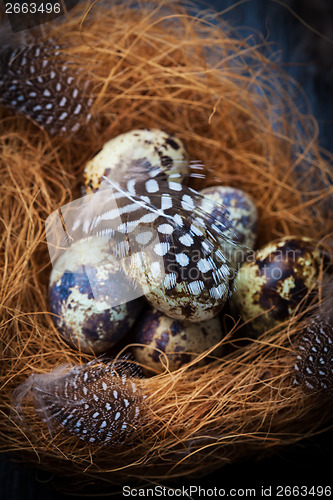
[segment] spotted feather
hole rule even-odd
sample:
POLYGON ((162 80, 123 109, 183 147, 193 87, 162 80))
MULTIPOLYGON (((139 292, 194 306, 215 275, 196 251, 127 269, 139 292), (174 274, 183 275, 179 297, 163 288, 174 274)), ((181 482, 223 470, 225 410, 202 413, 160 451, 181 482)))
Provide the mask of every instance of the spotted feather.
MULTIPOLYGON (((195 250, 199 251, 201 257, 197 268, 200 275, 205 275, 203 279, 208 284, 207 276, 208 271, 214 272, 222 266, 228 264, 221 250, 221 241, 228 240, 230 244, 236 247, 238 243, 233 232, 233 241, 230 237, 233 225, 228 216, 228 209, 221 207, 225 215, 224 219, 219 221, 213 218, 208 206, 210 202, 212 212, 214 207, 213 203, 207 200, 204 210, 201 203, 203 196, 190 187, 182 185, 171 177, 167 178, 155 178, 141 179, 131 178, 121 185, 107 178, 98 192, 85 198, 80 207, 69 231, 73 241, 83 237, 94 236, 98 237, 108 235, 111 239, 117 235, 129 235, 141 229, 139 237, 142 243, 142 230, 146 229, 147 235, 152 227, 158 233, 160 244, 156 246, 155 251, 158 257, 164 256, 166 269, 181 267, 189 270, 193 264, 191 254, 195 250)), ((149 245, 150 241, 148 236, 144 244, 149 245)))
POLYGON ((96 360, 83 365, 71 367, 67 365, 62 365, 50 373, 41 375, 32 374, 27 381, 22 384, 15 390, 13 406, 22 419, 22 403, 25 398, 31 397, 37 414, 48 426, 51 436, 64 429, 70 433, 91 444, 106 445, 126 441, 138 428, 144 416, 144 401, 145 397, 139 390, 135 376, 140 375, 138 367, 125 359, 106 363, 96 360))
MULTIPOLYGON (((72 224, 68 231, 71 241, 89 237, 104 238, 110 247, 108 251, 119 257, 131 257, 124 262, 124 271, 142 291, 151 304, 173 317, 201 321, 217 314, 224 304, 230 292, 229 285, 231 269, 223 251, 223 242, 227 241, 236 248, 239 243, 229 235, 236 236, 226 207, 220 207, 225 216, 218 220, 211 215, 216 206, 209 200, 202 203, 203 196, 194 189, 176 182, 178 173, 167 176, 129 178, 122 180, 105 178, 97 192, 84 198, 78 208, 76 215, 72 217, 72 224), (159 295, 162 299, 151 296, 160 287, 159 295), (142 256, 142 251, 145 247, 148 251, 142 256)), ((197 166, 196 175, 202 175, 202 169, 197 166)))
POLYGON ((48 131, 50 135, 75 135, 80 127, 88 123, 91 118, 90 110, 93 100, 89 92, 89 81, 83 78, 82 71, 74 65, 74 61, 64 56, 62 47, 53 42, 48 42, 19 47, 3 46, 0 52, 0 103, 14 111, 26 116, 48 131))
POLYGON ((299 340, 296 349, 296 360, 294 366, 294 385, 302 385, 307 392, 333 396, 333 316, 332 312, 333 296, 333 281, 324 287, 324 296, 318 310, 310 320, 299 340))
MULTIPOLYGON (((203 209, 201 202, 205 197, 194 189, 176 182, 179 174, 175 173, 167 177, 161 176, 154 178, 138 179, 136 175, 122 182, 112 179, 105 178, 98 192, 84 198, 74 218, 72 217, 73 223, 69 229, 74 242, 78 238, 90 236, 102 236, 108 232, 112 236, 117 233, 129 234, 140 226, 152 226, 156 228, 160 235, 171 235, 177 228, 184 246, 191 240, 185 235, 195 235, 203 239, 209 238, 216 243, 220 240, 228 240, 230 244, 239 245, 236 234, 232 230, 233 224, 229 217, 229 210, 221 205, 221 211, 225 216, 223 220, 217 220, 210 214, 216 205, 207 198, 203 209), (229 238, 233 233, 233 241, 229 238)), ((197 177, 204 175, 196 173, 197 177)))
POLYGON ((301 337, 298 347, 297 361, 294 366, 295 372, 295 384, 302 384, 309 391, 314 392, 323 391, 327 393, 333 394, 333 327, 331 322, 323 321, 318 317, 317 321, 312 321, 308 326, 305 333, 301 337))

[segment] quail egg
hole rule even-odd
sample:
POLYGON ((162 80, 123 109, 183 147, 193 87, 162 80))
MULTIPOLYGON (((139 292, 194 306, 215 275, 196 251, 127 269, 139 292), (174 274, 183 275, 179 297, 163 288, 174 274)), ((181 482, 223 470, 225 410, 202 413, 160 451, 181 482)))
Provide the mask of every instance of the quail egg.
MULTIPOLYGON (((146 366, 144 370, 145 374, 152 374, 153 371, 158 372, 163 372, 167 364, 170 371, 176 370, 219 342, 223 337, 221 326, 219 319, 215 318, 205 322, 197 323, 172 319, 155 309, 149 309, 139 320, 135 328, 134 342, 143 345, 133 347, 133 354, 139 362, 146 366)), ((212 353, 213 356, 220 356, 223 350, 222 346, 218 346, 212 353)), ((195 366, 203 365, 206 362, 203 360, 195 366)))
MULTIPOLYGON (((230 269, 223 254, 218 247, 209 257, 204 256, 199 248, 188 248, 184 246, 177 246, 176 237, 173 241, 174 247, 168 241, 155 244, 154 251, 142 253, 139 260, 135 254, 131 259, 126 259, 124 266, 125 271, 142 290, 150 305, 172 318, 180 320, 188 320, 192 322, 199 322, 211 319, 219 313, 227 300, 229 291, 229 279, 230 269)), ((190 242, 190 235, 186 232, 187 236, 190 242)), ((209 245, 205 239, 203 243, 209 245)))
POLYGON ((49 302, 54 322, 63 337, 76 348, 88 353, 101 353, 121 340, 128 332, 134 323, 140 311, 142 303, 140 298, 129 300, 133 296, 131 285, 123 271, 121 262, 108 252, 106 245, 98 245, 95 237, 77 241, 58 257, 51 272, 49 286, 49 302))
POLYGON ((268 244, 257 252, 254 259, 243 264, 234 282, 234 288, 230 303, 232 310, 240 315, 243 321, 252 320, 250 326, 255 332, 260 333, 278 325, 292 316, 300 302, 315 284, 318 277, 320 262, 320 253, 315 244, 310 238, 289 236, 268 244))
POLYGON ((159 129, 137 129, 117 136, 105 143, 101 151, 91 160, 86 165, 84 172, 84 180, 87 194, 99 190, 103 176, 110 177, 115 180, 125 178, 129 172, 136 179, 142 175, 147 178, 154 177, 162 172, 176 177, 172 180, 176 182, 182 182, 189 174, 189 168, 188 155, 181 140, 159 129))
POLYGON ((257 226, 258 216, 256 207, 251 197, 243 191, 229 186, 216 186, 206 188, 200 191, 200 194, 204 195, 204 199, 201 203, 201 208, 209 213, 220 222, 224 225, 226 217, 232 222, 232 226, 226 226, 226 231, 225 235, 236 244, 228 244, 227 241, 222 241, 222 248, 230 264, 233 269, 238 269, 240 264, 246 260, 247 254, 247 250, 254 248, 257 236, 257 226))

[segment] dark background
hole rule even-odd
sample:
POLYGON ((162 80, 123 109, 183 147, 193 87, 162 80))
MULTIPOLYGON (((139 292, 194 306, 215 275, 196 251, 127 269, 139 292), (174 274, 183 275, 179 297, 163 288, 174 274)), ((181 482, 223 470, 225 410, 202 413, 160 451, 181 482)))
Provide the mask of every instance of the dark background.
MULTIPOLYGON (((205 3, 219 10, 234 6, 226 17, 235 26, 247 26, 242 32, 245 36, 255 31, 263 34, 268 40, 276 43, 281 52, 281 61, 285 70, 297 80, 308 95, 313 112, 320 125, 319 139, 322 146, 333 153, 333 44, 327 41, 301 22, 297 17, 325 36, 333 39, 333 0, 285 0, 283 4, 272 0, 246 0, 238 6, 235 0, 215 0, 205 3)), ((260 494, 260 487, 280 484, 285 485, 326 485, 332 482, 329 470, 332 463, 333 444, 333 434, 328 432, 311 439, 306 439, 296 447, 287 448, 279 454, 267 459, 259 461, 253 459, 225 467, 219 471, 201 480, 189 482, 203 487, 244 488, 257 488, 257 498, 260 494)), ((65 497, 50 486, 52 477, 10 463, 10 457, 3 455, 0 459, 0 500, 60 499, 65 497)), ((185 484, 185 480, 178 483, 185 484)))

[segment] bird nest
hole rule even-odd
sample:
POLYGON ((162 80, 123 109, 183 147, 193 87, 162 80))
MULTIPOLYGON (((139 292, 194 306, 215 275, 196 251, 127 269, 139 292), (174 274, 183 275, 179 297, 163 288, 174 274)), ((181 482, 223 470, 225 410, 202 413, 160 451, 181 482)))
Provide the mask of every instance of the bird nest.
MULTIPOLYGON (((79 197, 85 163, 112 137, 135 128, 159 128, 174 134, 184 142, 190 157, 208 167, 205 185, 224 184, 243 189, 255 200, 259 212, 258 248, 270 241, 285 235, 306 235, 325 246, 328 236, 333 230, 333 219, 327 216, 332 189, 329 163, 317 146, 318 125, 305 106, 303 110, 295 103, 301 92, 272 62, 273 50, 260 39, 243 40, 218 17, 208 12, 198 14, 190 4, 186 9, 175 2, 113 2, 112 8, 96 4, 87 11, 73 9, 60 24, 50 25, 43 41, 51 38, 59 43, 62 61, 71 60, 93 97, 92 118, 73 135, 50 134, 27 118, 2 108, 0 125, 1 211, 1 388, 0 447, 20 459, 61 476, 62 488, 67 491, 96 485, 101 492, 111 485, 141 478, 150 483, 178 477, 204 475, 228 463, 252 456, 259 458, 322 431, 329 422, 329 413, 324 404, 304 393, 302 385, 293 385, 294 351, 307 318, 320 301, 320 283, 310 300, 286 322, 254 338, 247 338, 240 322, 223 312, 225 356, 220 359, 212 357, 213 348, 176 371, 136 380, 138 387, 146 397, 146 415, 128 442, 106 446, 93 446, 63 431, 51 436, 28 400, 24 406, 25 426, 16 420, 12 400, 12 391, 32 374, 46 374, 61 364, 80 365, 92 360, 94 356, 71 349, 54 326, 48 304, 48 284, 51 268, 45 236, 45 220, 57 208, 79 197), (209 364, 198 363, 205 357, 211 357, 209 364)), ((79 114, 76 121, 84 123, 85 117, 79 114)), ((326 272, 323 263, 319 282, 326 272)))

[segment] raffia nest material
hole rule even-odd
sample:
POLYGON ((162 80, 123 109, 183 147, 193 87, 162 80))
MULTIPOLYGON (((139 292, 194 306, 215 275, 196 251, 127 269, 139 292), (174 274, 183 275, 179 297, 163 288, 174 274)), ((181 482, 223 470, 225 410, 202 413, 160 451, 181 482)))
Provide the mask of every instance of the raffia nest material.
POLYGON ((141 478, 154 482, 193 474, 204 475, 225 464, 247 457, 260 458, 322 430, 329 423, 329 414, 325 407, 304 394, 301 387, 292 385, 293 353, 307 314, 320 298, 320 291, 305 310, 301 309, 282 329, 267 331, 258 338, 245 342, 237 336, 238 325, 226 335, 224 343, 232 347, 226 356, 203 367, 196 367, 195 362, 174 372, 143 379, 139 383, 148 398, 149 414, 130 446, 93 448, 65 432, 53 440, 30 405, 24 410, 28 425, 25 429, 9 418, 12 391, 32 373, 43 374, 64 363, 81 364, 91 360, 92 356, 76 352, 64 342, 55 328, 48 310, 47 291, 51 267, 46 243, 44 221, 55 209, 79 197, 84 165, 110 138, 135 128, 160 128, 173 133, 183 140, 192 159, 200 160, 215 173, 217 182, 241 188, 256 200, 260 218, 257 247, 284 235, 307 235, 325 243, 333 228, 333 220, 327 212, 332 195, 329 161, 324 159, 317 145, 318 125, 305 107, 301 111, 294 102, 300 90, 281 73, 273 62, 274 50, 259 40, 242 40, 220 19, 208 13, 198 16, 173 2, 140 2, 140 8, 129 1, 116 3, 110 8, 96 4, 85 14, 73 10, 61 25, 55 25, 47 35, 63 43, 64 58, 69 54, 92 83, 95 98, 91 123, 75 138, 51 138, 33 123, 2 110, 0 123, 1 207, 1 391, 0 447, 23 460, 62 476, 62 489, 76 490, 95 483, 95 493, 112 484, 121 484, 130 479, 141 478))

